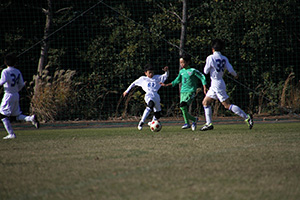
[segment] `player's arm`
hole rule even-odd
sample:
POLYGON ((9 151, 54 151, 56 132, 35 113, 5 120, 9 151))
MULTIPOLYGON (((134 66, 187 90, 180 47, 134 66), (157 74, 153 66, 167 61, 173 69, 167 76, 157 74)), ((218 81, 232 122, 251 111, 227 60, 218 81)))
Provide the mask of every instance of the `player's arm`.
POLYGON ((6 84, 7 79, 6 81, 6 75, 4 71, 2 71, 0 81, 0 86, 2 86, 5 82, 6 84))
POLYGON ((166 84, 162 82, 160 82, 160 85, 164 87, 172 86, 172 82, 167 84, 166 84))
POLYGON ((140 80, 138 79, 136 80, 130 84, 128 88, 123 92, 123 97, 125 97, 129 92, 132 88, 136 86, 138 81, 140 80))
POLYGON ((208 90, 206 86, 206 85, 203 85, 203 91, 206 96, 208 90))
POLYGON ((207 83, 206 84, 206 79, 205 75, 200 72, 201 71, 195 70, 195 76, 199 79, 201 80, 202 84, 202 85, 206 85, 207 83))
POLYGON ((18 91, 22 91, 20 90, 25 86, 25 82, 24 82, 22 74, 19 75, 18 87, 18 91))
POLYGON ((207 74, 210 72, 211 65, 211 61, 210 57, 207 57, 206 62, 204 69, 204 73, 207 74))
POLYGON ((160 76, 160 82, 163 82, 161 83, 165 82, 169 75, 169 71, 168 66, 166 66, 162 69, 165 73, 160 76))
POLYGON ((229 62, 227 58, 226 60, 226 68, 230 74, 236 78, 238 78, 238 75, 237 74, 230 63, 229 62))

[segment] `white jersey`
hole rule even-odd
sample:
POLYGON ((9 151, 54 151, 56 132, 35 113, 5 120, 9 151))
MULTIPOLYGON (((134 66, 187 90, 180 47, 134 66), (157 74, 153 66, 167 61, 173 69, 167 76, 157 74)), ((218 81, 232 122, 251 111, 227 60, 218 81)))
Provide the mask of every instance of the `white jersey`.
POLYGON ((229 62, 227 57, 223 56, 220 52, 215 51, 212 55, 208 56, 206 60, 206 64, 204 68, 204 73, 207 74, 209 73, 210 74, 211 82, 211 88, 213 88, 216 90, 220 90, 218 89, 225 90, 226 90, 226 86, 224 81, 223 78, 224 71, 227 69, 233 76, 236 76, 237 75, 232 66, 229 62))
POLYGON ((0 82, 1 87, 3 84, 4 88, 4 91, 7 93, 12 93, 10 94, 18 93, 24 86, 25 85, 24 82, 21 72, 17 69, 13 67, 8 67, 3 70, 2 70, 0 82))
POLYGON ((13 67, 8 67, 3 70, 1 74, 0 85, 3 85, 4 89, 4 95, 1 104, 0 109, 0 113, 6 116, 19 116, 21 113, 19 105, 19 94, 18 92, 25 86, 24 81, 21 72, 17 69, 13 67))
POLYGON ((155 75, 151 78, 150 78, 146 76, 142 76, 136 80, 129 86, 125 92, 127 93, 135 86, 140 86, 146 92, 145 97, 146 99, 146 96, 151 97, 158 95, 158 93, 157 93, 160 88, 161 87, 160 82, 165 82, 168 77, 169 73, 167 72, 162 75, 155 75))

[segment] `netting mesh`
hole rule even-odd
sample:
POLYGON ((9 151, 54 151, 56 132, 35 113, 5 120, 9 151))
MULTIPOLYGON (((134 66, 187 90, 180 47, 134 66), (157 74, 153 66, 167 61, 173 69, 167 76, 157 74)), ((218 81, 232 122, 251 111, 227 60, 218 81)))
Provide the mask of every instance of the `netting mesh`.
MULTIPOLYGON (((274 0, 268 1, 255 0, 247 1, 187 1, 187 29, 184 49, 180 48, 183 6, 182 1, 157 1, 153 0, 103 1, 37 1, 6 1, 0 3, 1 27, 1 48, 0 53, 4 55, 9 52, 17 52, 19 60, 17 66, 22 72, 27 85, 21 93, 21 105, 24 113, 35 112, 41 119, 48 120, 100 119, 125 118, 141 115, 145 107, 143 98, 144 92, 139 88, 135 88, 126 98, 122 98, 122 94, 132 81, 143 75, 143 66, 149 63, 156 67, 156 74, 162 74, 161 67, 169 66, 170 72, 169 82, 175 79, 179 70, 179 51, 183 50, 192 55, 192 66, 203 73, 206 57, 211 54, 210 41, 218 37, 225 41, 226 47, 222 53, 227 56, 240 77, 236 81, 229 75, 224 76, 230 100, 248 112, 255 114, 275 114, 300 113, 299 54, 300 50, 299 29, 300 20, 299 0, 279 1, 274 0), (39 60, 41 56, 41 49, 46 55, 42 69, 38 71, 39 60), (47 37, 45 38, 45 32, 47 11, 51 20, 47 37)), ((163 117, 180 117, 179 100, 179 87, 160 89, 163 117)), ((197 96, 190 109, 192 115, 203 115, 202 100, 204 96, 200 82, 197 96)), ((214 106, 214 115, 232 115, 217 103, 214 106)))

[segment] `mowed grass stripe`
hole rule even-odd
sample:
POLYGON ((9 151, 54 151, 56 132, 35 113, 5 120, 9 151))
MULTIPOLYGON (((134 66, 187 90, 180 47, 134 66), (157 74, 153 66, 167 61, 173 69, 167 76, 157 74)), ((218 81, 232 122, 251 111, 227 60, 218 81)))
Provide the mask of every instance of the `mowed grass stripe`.
POLYGON ((285 197, 285 199, 296 199, 300 196, 297 187, 300 175, 299 168, 299 131, 300 125, 296 123, 288 124, 260 124, 250 131, 243 125, 217 125, 213 131, 207 132, 181 130, 179 126, 165 126, 160 133, 153 133, 146 129, 140 132, 135 128, 85 129, 29 130, 17 132, 18 140, 0 141, 1 159, 1 177, 0 192, 2 199, 146 199, 279 199, 285 197), (7 176, 7 175, 11 171, 15 172, 7 176))

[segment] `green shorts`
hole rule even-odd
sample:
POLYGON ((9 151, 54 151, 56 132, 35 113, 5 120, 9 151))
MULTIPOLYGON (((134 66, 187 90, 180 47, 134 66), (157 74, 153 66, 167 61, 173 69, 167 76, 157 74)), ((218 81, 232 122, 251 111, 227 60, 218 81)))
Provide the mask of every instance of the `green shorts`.
POLYGON ((190 105, 194 99, 195 97, 195 92, 184 92, 180 94, 180 103, 185 102, 188 104, 186 105, 190 105))

